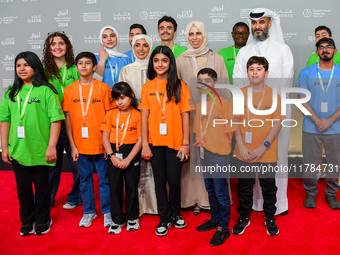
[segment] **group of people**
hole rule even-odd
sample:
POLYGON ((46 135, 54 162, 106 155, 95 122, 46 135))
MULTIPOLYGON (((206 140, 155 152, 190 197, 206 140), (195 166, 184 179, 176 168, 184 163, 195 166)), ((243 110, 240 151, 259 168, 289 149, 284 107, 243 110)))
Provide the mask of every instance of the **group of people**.
MULTIPOLYGON (((128 231, 138 230, 140 226, 138 218, 144 213, 159 214, 160 222, 156 227, 156 235, 165 236, 172 224, 179 229, 187 227, 179 209, 192 207, 196 216, 203 209, 210 209, 212 218, 197 227, 197 231, 216 230, 210 242, 212 246, 222 245, 230 235, 229 226, 231 199, 229 176, 225 173, 203 173, 203 178, 190 178, 193 166, 207 167, 218 164, 222 166, 251 167, 272 169, 288 165, 289 128, 282 126, 280 120, 291 119, 291 110, 288 104, 285 115, 281 111, 281 91, 276 95, 271 87, 293 87, 294 65, 291 50, 284 42, 278 14, 264 8, 256 8, 249 13, 249 26, 242 22, 236 23, 232 31, 233 45, 216 53, 208 48, 208 31, 201 21, 190 22, 186 28, 188 47, 184 48, 174 43, 177 27, 176 20, 166 15, 157 22, 161 45, 155 48, 143 25, 133 24, 130 28, 130 42, 132 50, 123 54, 119 50, 119 36, 115 27, 105 26, 100 31, 101 48, 99 53, 83 52, 74 57, 72 44, 64 32, 50 32, 45 42, 42 61, 33 52, 21 52, 15 59, 15 83, 7 89, 0 104, 2 159, 13 166, 16 179, 22 225, 20 231, 23 236, 33 234, 41 235, 49 232, 52 222, 50 210, 54 205, 60 179, 64 149, 72 169, 74 182, 63 209, 71 209, 83 204, 83 216, 78 226, 89 227, 97 216, 95 206, 93 183, 94 165, 98 173, 101 211, 104 216, 104 224, 110 234, 119 234, 125 224, 128 231), (238 85, 244 96, 244 115, 233 113, 233 96, 229 90, 218 88, 218 83, 238 85), (274 101, 277 101, 277 108, 264 116, 255 111, 269 111, 274 101), (237 125, 215 125, 214 119, 222 119, 237 125), (256 120, 265 123, 260 129, 250 123, 256 120), (252 105, 248 106, 248 97, 252 98, 252 105), (125 187, 125 213, 123 193, 125 187)), ((300 74, 296 86, 309 91, 311 98, 302 104, 311 115, 305 116, 303 122, 303 143, 304 165, 318 165, 323 145, 326 152, 327 163, 334 166, 334 171, 327 173, 326 200, 332 209, 340 209, 336 194, 339 188, 337 169, 340 157, 340 81, 340 70, 336 59, 338 54, 329 28, 322 26, 316 29, 316 55, 311 55, 308 65, 300 74)), ((258 182, 254 173, 239 176, 237 192, 239 203, 238 212, 240 216, 232 231, 236 235, 242 234, 250 223, 250 210, 264 211, 268 235, 277 235, 279 231, 274 216, 288 214, 287 186, 289 173, 272 171, 264 172, 258 171, 258 182)), ((316 208, 317 173, 306 168, 304 179, 306 193, 305 208, 316 208)), ((302 99, 310 95, 299 93, 298 97, 302 99)))

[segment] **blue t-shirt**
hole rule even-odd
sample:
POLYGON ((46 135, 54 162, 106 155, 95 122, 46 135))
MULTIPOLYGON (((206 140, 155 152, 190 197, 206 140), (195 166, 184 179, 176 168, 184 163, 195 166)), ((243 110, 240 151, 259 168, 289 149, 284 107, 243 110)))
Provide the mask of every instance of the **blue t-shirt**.
POLYGON ((131 62, 131 63, 135 62, 135 57, 132 50, 125 52, 124 54, 128 56, 130 58, 131 62))
MULTIPOLYGON (((107 61, 105 63, 105 68, 103 76, 103 82, 107 84, 112 88, 114 83, 117 83, 119 79, 119 74, 122 68, 127 65, 131 63, 130 59, 127 57, 108 57, 107 61), (110 63, 108 62, 109 60, 110 62, 110 63), (118 59, 118 64, 117 62, 118 59), (117 71, 116 69, 117 66, 117 71), (112 72, 111 70, 112 67, 112 72), (111 66, 110 64, 111 62, 111 66)), ((99 57, 96 53, 95 55, 96 56, 98 63, 99 61, 99 57)))
MULTIPOLYGON (((335 65, 333 77, 331 84, 326 94, 325 102, 327 102, 328 110, 327 112, 321 112, 321 103, 324 102, 324 94, 322 90, 318 76, 317 64, 313 64, 303 69, 298 77, 296 87, 300 87, 309 90, 311 94, 311 98, 308 103, 319 118, 329 118, 339 109, 340 105, 340 66, 336 64, 335 65)), ((312 133, 317 134, 340 134, 340 119, 336 120, 329 128, 329 130, 323 133, 319 132, 315 124, 308 116, 304 116, 303 123, 302 127, 304 132, 312 133)), ((331 74, 332 70, 326 71, 320 69, 320 73, 324 86, 324 90, 326 91, 331 74)), ((301 92, 296 94, 303 95, 301 92)))

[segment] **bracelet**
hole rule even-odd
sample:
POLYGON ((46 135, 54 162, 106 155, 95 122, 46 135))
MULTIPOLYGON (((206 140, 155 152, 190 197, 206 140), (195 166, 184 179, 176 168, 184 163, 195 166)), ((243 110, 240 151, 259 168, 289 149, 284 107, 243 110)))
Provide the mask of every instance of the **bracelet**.
POLYGON ((189 146, 189 144, 183 144, 183 143, 180 145, 185 146, 189 146))
POLYGON ((107 155, 107 159, 109 159, 116 153, 112 153, 107 155))

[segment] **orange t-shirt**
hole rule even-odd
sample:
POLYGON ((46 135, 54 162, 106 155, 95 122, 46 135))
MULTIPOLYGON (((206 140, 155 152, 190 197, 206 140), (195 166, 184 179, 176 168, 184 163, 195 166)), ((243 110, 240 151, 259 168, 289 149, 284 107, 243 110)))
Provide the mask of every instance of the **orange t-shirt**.
MULTIPOLYGON (((123 144, 133 144, 137 143, 137 137, 141 135, 141 113, 137 110, 133 108, 131 112, 130 120, 129 121, 128 126, 123 144)), ((118 108, 108 111, 105 117, 100 128, 100 130, 110 133, 110 143, 116 144, 116 123, 119 111, 121 111, 118 108)), ((122 138, 127 120, 130 113, 123 113, 121 112, 120 115, 118 129, 118 142, 120 145, 122 138)))
POLYGON ((207 150, 216 154, 223 155, 229 155, 231 151, 231 143, 232 139, 233 131, 237 130, 236 124, 230 128, 230 120, 233 119, 232 108, 227 99, 221 98, 222 104, 216 99, 217 107, 213 101, 207 101, 207 115, 201 115, 201 102, 198 103, 196 107, 194 122, 193 132, 196 133, 196 141, 195 146, 200 146, 201 141, 202 143, 201 130, 203 133, 206 127, 212 104, 213 106, 212 113, 209 122, 205 135, 205 142, 201 145, 207 150), (215 124, 214 128, 214 119, 228 120, 228 123, 222 124, 215 124), (202 131, 201 128, 200 121, 202 124, 202 131))
MULTIPOLYGON (((249 119, 262 120, 264 124, 260 127, 252 127, 248 126, 247 111, 248 89, 249 85, 241 89, 244 95, 244 107, 245 105, 244 115, 236 115, 235 117, 240 119, 239 123, 245 121, 245 127, 243 124, 239 124, 243 142, 246 147, 251 151, 255 150, 258 147, 264 142, 266 138, 272 127, 272 121, 265 121, 272 119, 278 119, 280 120, 285 119, 285 115, 281 115, 281 101, 279 96, 277 93, 277 108, 272 114, 268 115, 255 115, 249 110, 249 119), (245 143, 245 132, 252 132, 252 144, 245 143)), ((278 134, 271 145, 257 161, 266 163, 278 161, 278 134)), ((266 85, 264 97, 259 110, 267 110, 272 107, 273 89, 266 85)), ((253 92, 253 105, 256 110, 264 92, 253 92)), ((238 146, 236 144, 236 154, 237 158, 241 160, 246 161, 241 158, 238 146)), ((253 121, 249 123, 253 126, 259 126, 263 124, 259 121, 253 121)), ((247 162, 252 162, 255 160, 250 160, 247 162)))
POLYGON ((156 87, 160 95, 161 107, 156 95, 155 86, 155 80, 149 81, 143 85, 141 102, 138 109, 149 109, 149 142, 155 146, 166 146, 175 150, 179 150, 183 141, 182 118, 181 113, 190 111, 190 92, 185 83, 181 81, 181 101, 176 105, 174 98, 171 102, 166 101, 165 116, 165 122, 167 125, 167 135, 160 135, 160 125, 162 122, 162 111, 164 100, 164 96, 166 96, 166 88, 167 80, 158 80, 157 78, 156 87))
MULTIPOLYGON (((100 130, 101 123, 105 116, 106 112, 116 106, 111 97, 111 88, 106 84, 94 79, 94 83, 92 95, 87 117, 86 127, 88 127, 88 138, 82 138, 82 131, 81 129, 84 125, 79 92, 79 81, 74 82, 67 86, 65 90, 62 103, 64 112, 70 112, 70 115, 74 141, 80 154, 93 155, 105 153, 102 141, 102 133, 100 130)), ((83 107, 85 112, 87 105, 87 101, 91 88, 91 84, 82 86, 83 107)))

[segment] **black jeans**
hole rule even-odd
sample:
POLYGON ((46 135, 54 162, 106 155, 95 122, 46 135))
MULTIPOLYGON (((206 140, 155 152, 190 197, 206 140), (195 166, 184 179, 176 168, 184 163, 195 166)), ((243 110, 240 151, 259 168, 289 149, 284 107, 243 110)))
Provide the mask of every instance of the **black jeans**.
MULTIPOLYGON (((276 211, 276 207, 275 205, 277 200, 276 197, 277 188, 275 182, 275 171, 268 171, 263 173, 260 169, 258 175, 264 201, 263 207, 265 215, 268 219, 274 217, 276 211)), ((238 185, 237 189, 239 201, 239 206, 237 209, 241 217, 249 218, 252 209, 253 201, 253 187, 255 183, 255 178, 256 172, 248 172, 243 174, 245 178, 238 178, 238 185)), ((248 162, 242 161, 237 159, 237 169, 239 174, 241 174, 241 170, 243 171, 246 166, 249 170, 253 166, 257 166, 258 170, 261 166, 270 166, 274 168, 277 164, 275 163, 248 162)))
POLYGON ((37 224, 42 223, 46 223, 50 218, 50 204, 51 200, 49 180, 49 166, 42 165, 38 166, 23 166, 13 159, 12 164, 14 170, 17 186, 17 192, 19 201, 20 209, 20 217, 22 224, 32 224, 35 220, 37 224), (34 200, 34 196, 33 192, 32 183, 34 183, 35 191, 35 203, 34 200))
MULTIPOLYGON (((138 188, 139 179, 140 175, 140 154, 139 152, 126 169, 117 168, 113 165, 111 160, 108 160, 108 179, 110 188, 111 204, 111 216, 114 223, 118 224, 122 224, 126 222, 126 218, 129 220, 136 220, 139 216, 138 188), (125 203, 126 217, 123 211, 123 194, 124 178, 125 180, 125 203)), ((133 148, 135 144, 123 144, 119 149, 119 153, 123 153, 123 158, 127 157, 133 148)), ((115 144, 110 144, 115 154, 116 150, 115 144)))
POLYGON ((181 188, 180 183, 182 162, 180 162, 180 158, 176 156, 179 151, 163 146, 154 146, 150 144, 150 147, 153 155, 150 160, 154 174, 155 189, 157 200, 157 207, 161 222, 171 222, 171 217, 180 216, 181 198, 181 188), (166 185, 167 181, 169 186, 169 195, 168 197, 166 185))

